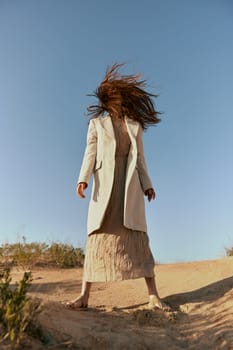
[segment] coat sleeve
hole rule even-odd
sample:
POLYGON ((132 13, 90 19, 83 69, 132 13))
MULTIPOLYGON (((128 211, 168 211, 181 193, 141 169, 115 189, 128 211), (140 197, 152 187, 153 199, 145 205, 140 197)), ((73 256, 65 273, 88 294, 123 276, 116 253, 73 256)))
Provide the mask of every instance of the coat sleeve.
POLYGON ((84 182, 88 184, 94 169, 96 159, 97 147, 97 134, 95 124, 93 120, 91 118, 89 125, 87 135, 86 149, 85 150, 81 167, 79 177, 77 183, 84 182))
POLYGON ((140 181, 143 191, 144 192, 148 189, 153 187, 151 180, 148 174, 148 171, 144 155, 144 149, 142 137, 143 131, 141 126, 139 126, 139 129, 137 137, 137 148, 138 152, 137 159, 137 165, 138 173, 140 181))

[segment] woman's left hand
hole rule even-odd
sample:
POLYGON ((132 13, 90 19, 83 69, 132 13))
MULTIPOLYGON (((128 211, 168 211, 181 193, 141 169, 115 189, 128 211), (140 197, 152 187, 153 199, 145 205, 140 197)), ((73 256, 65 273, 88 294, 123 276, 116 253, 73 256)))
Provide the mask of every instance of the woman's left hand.
POLYGON ((154 200, 156 196, 155 192, 153 188, 149 188, 151 189, 147 189, 145 192, 145 196, 147 196, 149 202, 150 202, 152 198, 154 200))

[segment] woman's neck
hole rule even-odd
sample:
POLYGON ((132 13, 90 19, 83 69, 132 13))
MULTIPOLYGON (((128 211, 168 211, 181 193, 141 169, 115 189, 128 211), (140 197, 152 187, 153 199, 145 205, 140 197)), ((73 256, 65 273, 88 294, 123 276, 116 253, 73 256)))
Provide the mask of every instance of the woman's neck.
POLYGON ((117 119, 115 120, 119 119, 117 120, 122 119, 123 121, 124 117, 124 114, 122 113, 113 113, 115 114, 112 113, 110 114, 109 114, 112 119, 117 119))

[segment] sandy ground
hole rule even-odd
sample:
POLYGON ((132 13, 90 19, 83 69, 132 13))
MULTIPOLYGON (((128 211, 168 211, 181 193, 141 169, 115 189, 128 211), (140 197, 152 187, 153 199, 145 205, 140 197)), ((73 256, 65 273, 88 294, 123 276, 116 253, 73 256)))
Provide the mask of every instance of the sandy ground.
MULTIPOLYGON (((138 349, 142 350, 147 349, 172 350, 179 349, 206 350, 233 349, 233 258, 229 257, 218 260, 157 265, 155 269, 157 285, 161 297, 172 306, 172 312, 152 311, 147 311, 147 292, 144 280, 140 279, 109 283, 93 283, 92 293, 89 302, 89 308, 85 311, 76 311, 68 310, 62 305, 62 301, 75 299, 81 289, 82 269, 43 269, 33 271, 33 281, 30 291, 30 296, 40 298, 42 303, 42 311, 39 316, 39 320, 45 331, 48 341, 47 347, 41 345, 36 342, 31 345, 33 349, 49 348, 54 349, 119 349, 123 350, 138 349)), ((23 272, 14 270, 13 275, 13 280, 19 280, 23 272)))

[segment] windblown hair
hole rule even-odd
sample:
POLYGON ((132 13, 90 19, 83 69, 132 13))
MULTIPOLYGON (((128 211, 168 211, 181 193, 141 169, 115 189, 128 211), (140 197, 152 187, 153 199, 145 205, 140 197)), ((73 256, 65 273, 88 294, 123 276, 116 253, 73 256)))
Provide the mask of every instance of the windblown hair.
POLYGON ((104 113, 109 113, 111 117, 122 118, 125 116, 139 122, 144 130, 148 128, 148 126, 159 123, 161 119, 157 116, 162 113, 155 110, 154 104, 152 100, 153 97, 157 97, 159 96, 145 91, 146 84, 146 80, 140 80, 141 74, 133 75, 122 75, 117 71, 125 64, 117 64, 117 63, 107 69, 104 79, 91 96, 98 97, 99 105, 92 105, 88 107, 88 115, 94 118, 106 115, 104 113))

